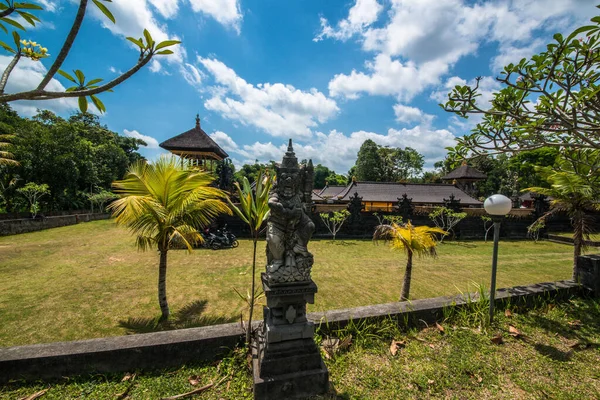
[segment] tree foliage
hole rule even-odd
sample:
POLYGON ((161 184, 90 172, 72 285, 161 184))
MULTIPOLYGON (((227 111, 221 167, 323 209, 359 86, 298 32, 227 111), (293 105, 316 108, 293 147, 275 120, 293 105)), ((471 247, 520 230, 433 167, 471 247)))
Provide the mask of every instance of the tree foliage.
POLYGON ((356 175, 357 180, 364 181, 378 181, 389 182, 414 181, 422 174, 424 163, 424 157, 414 149, 409 147, 403 148, 392 148, 385 146, 380 146, 368 138, 362 145, 358 153, 355 169, 352 173, 356 175))
POLYGON ((318 164, 314 167, 313 184, 315 189, 320 189, 326 186, 339 186, 347 184, 347 180, 345 176, 337 174, 335 171, 331 170, 327 167, 320 164, 318 164))
POLYGON ((453 232, 453 228, 463 219, 468 215, 464 212, 456 212, 449 209, 445 207, 435 207, 433 211, 429 214, 429 218, 432 220, 436 227, 445 232, 445 235, 440 238, 442 242, 446 234, 453 232))
POLYGON ((456 86, 449 95, 449 100, 442 106, 445 110, 466 118, 471 115, 482 115, 483 119, 469 134, 457 139, 458 143, 451 151, 462 156, 524 151, 548 147, 563 149, 600 149, 600 104, 599 100, 600 34, 600 15, 591 19, 592 24, 578 28, 566 37, 558 33, 554 35, 554 42, 548 44, 545 51, 517 63, 506 66, 497 80, 505 86, 494 95, 489 108, 477 102, 479 96, 479 77, 475 86, 456 86))
MULTIPOLYGON (((96 95, 109 91, 132 76, 152 60, 154 56, 173 54, 167 47, 179 44, 177 40, 167 40, 159 43, 155 42, 148 30, 144 29, 142 37, 138 38, 128 37, 127 40, 136 45, 140 51, 137 61, 129 70, 108 82, 104 83, 102 78, 87 79, 83 71, 75 69, 70 73, 61 69, 76 39, 88 9, 89 0, 80 0, 78 9, 72 26, 56 58, 36 88, 16 93, 5 93, 5 89, 11 74, 21 59, 28 58, 34 61, 50 57, 50 53, 42 44, 21 38, 19 31, 26 32, 26 28, 20 23, 23 21, 32 26, 41 21, 37 14, 44 9, 39 5, 27 2, 16 2, 12 0, 3 0, 0 4, 0 27, 9 38, 0 42, 0 46, 14 57, 3 72, 0 81, 0 103, 6 103, 19 100, 45 100, 61 98, 78 98, 79 107, 82 112, 86 112, 90 101, 102 113, 106 111, 104 104, 96 95), (74 85, 63 91, 55 91, 45 89, 57 73, 74 85), (7 26, 15 29, 9 33, 7 26)), ((106 3, 111 3, 113 0, 92 0, 93 5, 112 23, 117 22, 106 3)))
POLYGON ((32 218, 35 218, 40 210, 39 200, 44 196, 49 194, 50 192, 49 186, 46 184, 37 184, 33 182, 29 182, 21 188, 17 189, 17 192, 27 199, 29 206, 29 211, 31 214, 32 218))
POLYGON ((524 190, 552 197, 551 209, 535 222, 534 226, 544 224, 549 217, 558 213, 564 213, 570 217, 574 232, 573 236, 574 242, 573 281, 578 279, 577 258, 585 248, 585 241, 593 231, 595 227, 595 221, 591 214, 600 211, 600 204, 598 200, 600 196, 600 172, 598 168, 600 164, 600 150, 591 150, 587 149, 580 152, 586 156, 588 162, 584 163, 578 163, 561 157, 558 161, 558 168, 544 167, 537 167, 539 171, 548 183, 550 187, 531 187, 524 190), (588 163, 594 165, 594 167, 590 167, 588 163))
MULTIPOLYGON (((96 115, 78 113, 66 120, 48 111, 41 111, 31 119, 21 118, 5 104, 0 109, 0 132, 11 132, 13 136, 11 140, 11 152, 20 164, 0 166, 0 180, 4 182, 16 181, 15 189, 29 182, 48 185, 52 193, 44 199, 50 210, 76 209, 86 207, 89 203, 87 195, 110 189, 112 182, 122 178, 130 164, 144 158, 137 152, 138 146, 145 143, 137 139, 123 137, 101 125, 96 115)), ((7 192, 2 205, 10 211, 18 211, 18 201, 14 189, 7 192)))
POLYGON ((347 219, 350 215, 349 210, 343 210, 327 213, 320 213, 319 215, 321 219, 329 231, 332 235, 334 242, 337 234, 347 219))
POLYGON ((137 247, 142 251, 156 247, 160 253, 158 291, 159 302, 163 319, 167 319, 170 313, 166 293, 167 253, 176 244, 182 244, 191 252, 193 244, 203 241, 198 231, 210 225, 219 214, 232 214, 223 200, 227 197, 224 192, 211 186, 213 179, 212 174, 182 168, 180 160, 173 156, 164 156, 154 163, 137 162, 130 167, 124 179, 113 183, 114 191, 122 197, 109 205, 117 224, 127 226, 135 236, 137 247))

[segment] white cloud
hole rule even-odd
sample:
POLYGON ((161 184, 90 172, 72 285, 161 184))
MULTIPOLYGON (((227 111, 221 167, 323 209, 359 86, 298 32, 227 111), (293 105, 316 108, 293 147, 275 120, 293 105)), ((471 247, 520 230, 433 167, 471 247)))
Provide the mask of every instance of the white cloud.
POLYGON ((368 73, 358 72, 354 69, 349 75, 337 74, 329 83, 330 96, 343 96, 350 99, 357 98, 362 92, 372 95, 396 95, 400 101, 409 101, 426 87, 439 83, 440 76, 447 72, 447 64, 432 61, 418 66, 411 61, 403 63, 398 60, 393 60, 390 56, 378 53, 373 62, 366 62, 368 73))
POLYGON ((48 0, 37 0, 38 3, 43 7, 45 11, 54 12, 57 10, 57 6, 56 1, 48 0))
POLYGON ((131 130, 124 129, 123 132, 125 136, 133 138, 140 139, 146 142, 147 146, 144 146, 148 149, 160 149, 158 141, 154 138, 150 136, 141 134, 136 130, 131 130))
MULTIPOLYGON (((47 70, 41 62, 37 62, 27 58, 21 58, 21 59, 9 77, 5 91, 7 93, 16 93, 35 89, 42 80, 45 75, 47 70)), ((35 101, 23 100, 10 103, 11 107, 17 111, 21 116, 32 116, 36 114, 38 109, 47 109, 58 114, 66 114, 79 109, 77 98, 63 98, 40 101, 35 101)), ((63 92, 66 88, 59 81, 53 78, 49 83, 45 90, 63 92)), ((0 70, 4 71, 12 59, 12 57, 0 55, 0 70)), ((99 113, 94 106, 90 104, 89 112, 99 113)))
POLYGON ((499 52, 493 59, 490 66, 492 70, 499 72, 506 66, 511 63, 518 63, 523 57, 528 59, 535 54, 546 45, 545 40, 535 39, 526 45, 521 47, 518 46, 506 45, 500 47, 499 52))
POLYGON ((239 35, 242 18, 239 2, 238 0, 189 0, 192 8, 196 12, 202 12, 212 17, 221 24, 233 28, 239 35))
MULTIPOLYGON (((389 129, 386 134, 362 131, 353 132, 350 136, 336 130, 332 130, 327 134, 318 131, 310 142, 294 141, 294 149, 298 159, 312 159, 315 164, 320 163, 342 174, 349 170, 355 163, 358 151, 365 140, 370 139, 381 146, 400 147, 412 147, 424 155, 427 167, 432 167, 434 162, 441 160, 445 157, 446 152, 445 147, 455 145, 454 135, 446 129, 435 130, 425 126, 417 126, 410 129, 389 129)), ((221 132, 223 135, 215 135, 215 139, 220 144, 229 146, 227 151, 240 156, 242 163, 267 162, 271 160, 280 161, 287 148, 287 141, 283 140, 275 144, 271 142, 262 143, 258 142, 248 145, 240 146, 229 136, 221 132)))
MULTIPOLYGON (((594 2, 590 0, 537 0, 470 2, 466 0, 392 0, 388 13, 372 12, 364 24, 350 25, 350 15, 339 22, 336 29, 332 28, 327 21, 323 21, 323 30, 317 38, 346 39, 356 34, 364 52, 375 52, 373 60, 365 62, 365 71, 354 70, 349 74, 336 74, 329 84, 330 95, 356 99, 361 94, 395 96, 402 102, 406 102, 431 86, 439 85, 440 80, 464 56, 474 54, 482 43, 494 42, 499 44, 499 54, 493 61, 493 67, 497 68, 513 58, 528 56, 540 48, 540 43, 533 37, 541 32, 549 34, 557 30, 567 31, 576 25, 586 22, 593 9, 594 2)), ((351 11, 358 7, 362 0, 356 0, 351 11)))
POLYGON ((187 83, 196 88, 200 89, 202 84, 203 78, 203 72, 190 63, 185 63, 185 65, 180 71, 183 77, 187 83))
POLYGON ((155 7, 160 14, 167 19, 175 17, 178 12, 179 8, 178 4, 180 0, 149 0, 151 4, 155 7))
POLYGON ((357 0, 352 8, 350 8, 348 17, 340 21, 335 28, 330 26, 328 20, 320 17, 321 31, 312 41, 320 41, 326 38, 331 38, 344 41, 356 34, 361 32, 377 20, 380 13, 384 7, 376 0, 357 0))
POLYGON ((234 152, 239 150, 238 146, 232 138, 224 132, 220 131, 216 131, 209 135, 217 144, 227 152, 234 152))
POLYGON ((217 86, 212 89, 212 97, 205 102, 204 106, 209 110, 217 112, 226 118, 256 127, 274 136, 309 137, 311 133, 311 129, 335 116, 339 110, 334 100, 327 98, 324 94, 313 88, 307 91, 303 91, 281 83, 264 83, 253 85, 236 75, 235 71, 216 59, 198 57, 198 60, 213 78, 217 86))
POLYGON ((424 113, 421 109, 400 104, 393 105, 393 107, 396 118, 397 121, 403 123, 420 122, 428 124, 433 120, 434 116, 429 114, 424 113))

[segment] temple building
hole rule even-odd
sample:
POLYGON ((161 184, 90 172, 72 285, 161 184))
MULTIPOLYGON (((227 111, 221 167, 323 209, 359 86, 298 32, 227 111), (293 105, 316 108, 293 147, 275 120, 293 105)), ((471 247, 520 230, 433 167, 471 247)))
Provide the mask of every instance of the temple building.
POLYGON ((454 202, 459 203, 461 208, 482 208, 482 202, 472 197, 455 185, 445 184, 421 184, 386 182, 371 182, 355 181, 346 186, 327 186, 323 189, 313 190, 312 199, 315 204, 337 204, 341 205, 350 203, 354 195, 361 199, 364 212, 381 211, 391 212, 396 211, 399 201, 404 197, 409 198, 415 206, 448 206, 454 202))
POLYGON ((474 168, 467 165, 464 161, 461 166, 441 178, 441 179, 447 183, 451 183, 463 191, 472 196, 476 193, 476 183, 483 180, 487 179, 487 175, 484 173, 474 168))
POLYGON ((229 156, 201 127, 199 115, 197 115, 195 127, 187 131, 162 142, 159 146, 164 149, 189 161, 193 165, 208 170, 214 171, 214 162, 223 160, 229 156))

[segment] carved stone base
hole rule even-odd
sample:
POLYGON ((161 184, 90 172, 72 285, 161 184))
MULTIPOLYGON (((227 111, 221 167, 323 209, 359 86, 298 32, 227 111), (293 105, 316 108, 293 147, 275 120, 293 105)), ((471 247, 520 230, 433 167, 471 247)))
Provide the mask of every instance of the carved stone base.
POLYGON ((257 348, 253 348, 253 363, 254 399, 261 400, 302 399, 320 394, 324 394, 328 391, 329 383, 328 371, 322 359, 319 351, 312 339, 308 340, 293 341, 284 345, 275 351, 271 351, 272 345, 268 345, 269 349, 268 356, 265 358, 264 337, 262 337, 257 348))
POLYGON ((263 288, 267 302, 264 312, 265 324, 257 339, 258 344, 253 351, 254 399, 297 399, 326 393, 328 388, 328 371, 322 360, 320 352, 314 341, 314 324, 306 319, 306 303, 314 303, 314 295, 317 291, 317 287, 312 280, 301 284, 269 286, 267 275, 262 273, 263 288))

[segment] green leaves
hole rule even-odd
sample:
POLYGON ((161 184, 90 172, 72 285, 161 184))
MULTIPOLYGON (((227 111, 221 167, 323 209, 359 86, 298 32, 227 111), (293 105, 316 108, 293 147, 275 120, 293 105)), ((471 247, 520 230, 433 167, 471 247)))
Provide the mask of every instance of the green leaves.
POLYGON ((182 43, 177 40, 167 40, 156 44, 149 31, 146 28, 143 33, 144 38, 137 39, 132 37, 125 38, 140 48, 142 55, 148 54, 157 55, 166 55, 173 54, 173 51, 168 49, 164 50, 160 50, 175 45, 182 43))
POLYGON ((78 83, 77 82, 71 75, 66 72, 62 70, 58 70, 58 73, 62 76, 74 83, 78 83))
POLYGON ((127 37, 126 39, 137 45, 140 49, 144 49, 146 47, 140 38, 139 40, 132 37, 127 37))
POLYGON ((79 97, 78 100, 79 107, 82 113, 83 112, 87 112, 88 106, 88 102, 86 98, 87 97, 79 97))
POLYGON ((261 170, 256 181, 255 192, 245 176, 241 187, 237 181, 235 184, 240 202, 239 207, 234 204, 228 199, 230 207, 240 219, 250 226, 252 237, 257 238, 262 225, 265 222, 269 215, 268 199, 271 188, 273 184, 273 178, 267 173, 261 170))
POLYGON ((182 42, 175 40, 168 40, 160 43, 155 47, 155 50, 159 50, 163 48, 179 44, 182 42))
MULTIPOLYGON (((113 15, 109 9, 103 4, 98 0, 93 0, 93 2, 98 8, 113 24, 117 22, 116 21, 113 15)), ((102 0, 104 1, 111 2, 111 0, 102 0)))
MULTIPOLYGON (((96 84, 103 82, 102 78, 93 79, 85 83, 85 74, 80 70, 73 70, 75 77, 59 69, 58 73, 65 78, 78 85, 66 89, 66 92, 71 92, 97 88, 96 84)), ((90 99, 100 113, 106 112, 106 108, 101 100, 95 95, 90 95, 90 99)), ((79 107, 82 112, 87 112, 88 108, 88 102, 87 97, 83 96, 78 98, 79 107)))

